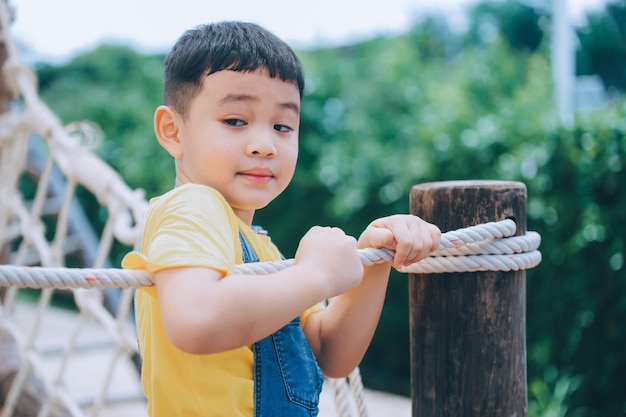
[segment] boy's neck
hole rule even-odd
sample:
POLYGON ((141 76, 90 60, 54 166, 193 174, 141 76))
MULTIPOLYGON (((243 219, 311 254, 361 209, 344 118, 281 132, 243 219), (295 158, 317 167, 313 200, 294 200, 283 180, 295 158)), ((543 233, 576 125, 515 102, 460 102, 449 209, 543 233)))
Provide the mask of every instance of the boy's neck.
POLYGON ((236 216, 240 218, 246 225, 251 226, 252 224, 253 219, 255 210, 243 210, 232 208, 236 216))

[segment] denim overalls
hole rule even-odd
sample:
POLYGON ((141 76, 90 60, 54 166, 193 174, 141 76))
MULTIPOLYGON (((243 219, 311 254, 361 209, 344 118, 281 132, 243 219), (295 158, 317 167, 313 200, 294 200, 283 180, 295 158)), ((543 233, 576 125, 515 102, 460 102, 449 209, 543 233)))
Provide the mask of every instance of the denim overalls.
MULTIPOLYGON (((275 333, 253 344, 254 362, 254 417, 313 417, 318 415, 318 403, 323 381, 323 376, 304 334, 300 326, 300 319, 298 317, 275 333)), ((243 262, 258 262, 259 258, 250 244, 240 231, 239 235, 243 254, 243 262)))

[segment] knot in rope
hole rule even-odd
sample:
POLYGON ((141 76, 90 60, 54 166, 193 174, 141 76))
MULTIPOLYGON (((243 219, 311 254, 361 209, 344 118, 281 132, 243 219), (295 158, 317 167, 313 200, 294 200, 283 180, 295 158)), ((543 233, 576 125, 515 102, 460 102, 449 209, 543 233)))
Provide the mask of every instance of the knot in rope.
POLYGON ((65 127, 65 129, 69 137, 73 139, 84 148, 92 150, 99 146, 104 140, 104 133, 100 126, 88 120, 84 120, 80 121, 69 122, 65 127))
MULTIPOLYGON (((537 249, 540 243, 540 235, 532 231, 522 236, 512 236, 516 230, 515 222, 508 219, 498 222, 493 222, 461 229, 442 234, 439 248, 428 257, 414 264, 401 268, 399 272, 423 274, 458 272, 497 271, 516 271, 533 267, 541 263, 541 254, 537 249)), ((154 277, 147 272, 112 268, 95 269, 89 268, 58 268, 24 267, 3 264, 0 268, 0 286, 4 287, 13 286, 21 288, 126 288, 150 286, 154 284, 154 277)), ((261 275, 273 273, 287 268, 295 263, 294 258, 282 261, 249 263, 236 265, 234 272, 238 274, 248 274, 261 275)), ((366 248, 358 251, 363 264, 367 266, 392 261, 395 252, 387 249, 366 248)))
POLYGON ((400 272, 424 274, 458 272, 496 271, 515 271, 532 268, 541 263, 541 253, 537 250, 540 245, 541 239, 540 235, 532 231, 520 236, 513 236, 516 231, 516 223, 512 220, 508 219, 498 222, 492 222, 448 232, 442 235, 441 242, 437 251, 432 252, 430 256, 412 265, 402 268, 400 272))

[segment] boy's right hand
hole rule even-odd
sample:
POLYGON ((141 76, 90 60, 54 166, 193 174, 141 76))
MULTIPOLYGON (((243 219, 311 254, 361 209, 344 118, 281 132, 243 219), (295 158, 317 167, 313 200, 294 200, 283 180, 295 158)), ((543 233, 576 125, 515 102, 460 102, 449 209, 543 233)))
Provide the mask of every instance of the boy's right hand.
POLYGON ((327 288, 329 298, 339 295, 359 285, 363 276, 363 266, 357 250, 357 242, 354 237, 346 235, 341 229, 337 228, 314 226, 304 235, 300 242, 295 257, 296 264, 310 269, 315 272, 327 288))

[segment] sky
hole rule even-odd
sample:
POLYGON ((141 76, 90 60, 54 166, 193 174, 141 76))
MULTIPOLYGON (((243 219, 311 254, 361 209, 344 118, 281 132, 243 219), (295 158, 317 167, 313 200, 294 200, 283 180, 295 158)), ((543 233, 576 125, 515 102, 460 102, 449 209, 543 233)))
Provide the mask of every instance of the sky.
MULTIPOLYGON (((81 52, 92 49, 103 42, 110 42, 127 44, 143 52, 167 52, 179 36, 186 30, 201 23, 229 20, 242 20, 255 22, 267 28, 295 48, 304 48, 325 45, 339 45, 381 34, 402 33, 420 16, 433 11, 445 13, 454 26, 463 26, 466 8, 479 0, 218 0, 7 0, 16 12, 11 32, 30 59, 52 62, 65 60, 81 52)), ((580 20, 587 10, 601 9, 606 0, 553 0, 569 4, 572 19, 580 20)))

